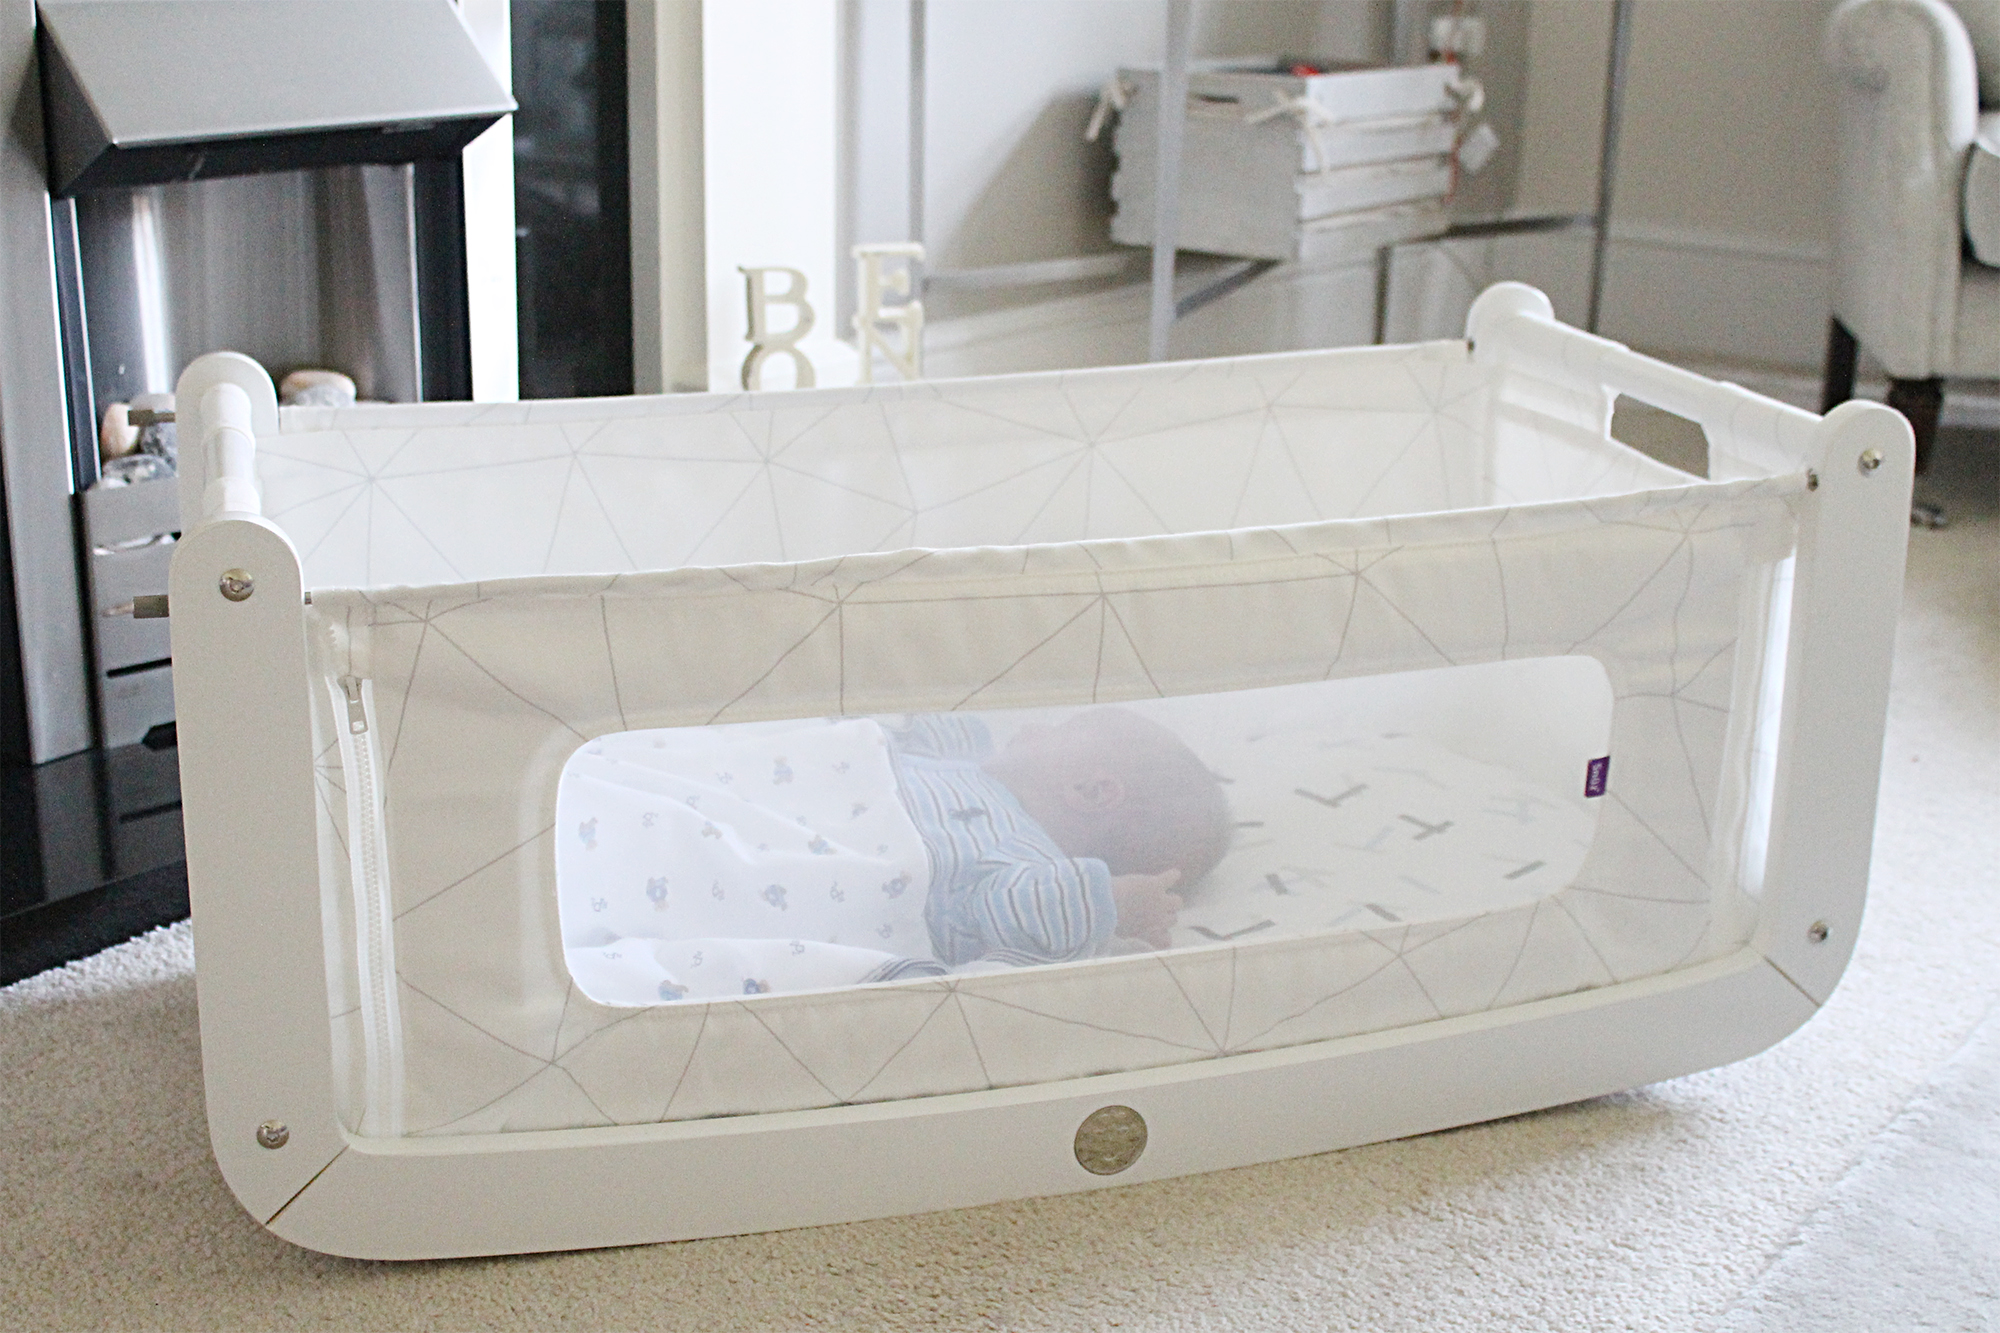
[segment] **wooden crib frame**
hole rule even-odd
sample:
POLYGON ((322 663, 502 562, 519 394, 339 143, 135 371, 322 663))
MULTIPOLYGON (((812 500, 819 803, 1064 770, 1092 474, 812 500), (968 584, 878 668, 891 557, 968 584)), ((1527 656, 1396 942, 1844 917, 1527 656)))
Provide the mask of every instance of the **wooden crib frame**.
POLYGON ((627 1127, 385 1140, 351 1135, 337 1113, 323 946, 303 588, 299 557, 284 532, 259 515, 253 463, 256 438, 278 430, 270 379, 248 359, 224 353, 196 361, 180 380, 185 534, 173 560, 171 599, 176 701, 208 1115, 215 1157, 242 1206, 277 1235, 315 1250, 365 1258, 421 1258, 606 1246, 855 1220, 1184 1175, 1406 1136, 1605 1094, 1744 1058, 1790 1034, 1829 997, 1855 944, 1866 886, 1909 503, 1912 434, 1901 416, 1874 403, 1847 403, 1821 420, 1555 323, 1540 293, 1509 283, 1483 296, 1468 321, 1475 358, 1515 364, 1560 383, 1602 386, 1699 421, 1715 439, 1754 415, 1781 415, 1808 441, 1766 886, 1753 942, 1731 956, 1648 979, 1379 1033, 1143 1071, 879 1104, 627 1127), (1148 1129, 1144 1152, 1127 1170, 1100 1176, 1080 1165, 1076 1134, 1088 1115, 1110 1105, 1136 1109, 1148 1129))

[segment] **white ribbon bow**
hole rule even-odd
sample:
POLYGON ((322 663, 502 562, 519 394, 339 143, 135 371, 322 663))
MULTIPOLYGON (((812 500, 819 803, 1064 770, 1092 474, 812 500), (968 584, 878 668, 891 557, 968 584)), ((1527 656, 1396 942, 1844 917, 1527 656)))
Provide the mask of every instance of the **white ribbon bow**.
POLYGON ((1101 88, 1094 109, 1086 127, 1084 137, 1087 142, 1096 141, 1113 112, 1122 112, 1129 106, 1132 95, 1136 90, 1114 74, 1101 88))
POLYGON ((1245 123, 1257 124, 1286 115, 1294 116, 1306 136, 1322 173, 1331 169, 1332 162, 1318 131, 1335 123, 1330 112, 1308 94, 1288 96, 1280 92, 1274 92, 1275 105, 1246 115, 1245 123))
POLYGON ((1476 115, 1484 106, 1484 91, 1482 81, 1460 73, 1446 87, 1446 91, 1458 105, 1457 110, 1463 116, 1476 115))

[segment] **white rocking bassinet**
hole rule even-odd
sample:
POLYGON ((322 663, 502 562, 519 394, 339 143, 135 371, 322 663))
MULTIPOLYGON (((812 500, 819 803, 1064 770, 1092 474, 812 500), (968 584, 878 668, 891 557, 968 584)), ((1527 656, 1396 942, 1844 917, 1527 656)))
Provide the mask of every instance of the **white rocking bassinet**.
MULTIPOLYGON (((176 694, 209 1117, 216 1158, 244 1207, 281 1237, 334 1254, 404 1258, 599 1246, 865 1218, 1201 1171, 1421 1132, 1618 1090, 1749 1055, 1795 1029, 1833 989, 1854 941, 1865 887, 1911 467, 1903 418, 1869 403, 1818 418, 1558 325, 1538 292, 1509 283, 1475 305, 1466 341, 846 390, 489 405, 277 409, 264 371, 231 353, 201 358, 181 377, 183 526, 171 589, 176 694), (1027 711, 1116 703, 1174 729, 1226 787, 1236 834, 1158 952, 1103 937, 1062 956, 908 967, 911 950, 807 926, 801 877, 761 889, 755 940, 678 940, 658 925, 695 877, 621 843, 703 756, 784 747, 762 780, 774 792, 844 730, 796 731, 800 719, 971 713, 999 736, 1027 711), (1709 437, 1707 480, 1652 462, 1608 436, 1618 393, 1694 418, 1709 437), (626 803, 581 808, 576 765, 680 764, 626 803), (704 990, 687 979, 724 952, 743 970, 704 990)), ((802 847, 827 842, 801 812, 802 847)), ((800 849, 784 875, 822 868, 800 849)))

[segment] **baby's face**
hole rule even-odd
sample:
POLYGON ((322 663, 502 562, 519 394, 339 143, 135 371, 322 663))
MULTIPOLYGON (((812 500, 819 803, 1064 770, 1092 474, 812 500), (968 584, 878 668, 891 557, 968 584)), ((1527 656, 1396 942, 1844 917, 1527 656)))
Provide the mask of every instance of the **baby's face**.
POLYGON ((1119 765, 1106 759, 1116 752, 1117 742, 1100 720, 1104 714, 1080 713, 1055 726, 1031 724, 1022 727, 997 754, 986 760, 985 769, 1010 789, 1025 811, 1071 857, 1102 856, 1103 820, 1125 802, 1126 794, 1119 765))
POLYGON ((1128 709, 1105 707, 1078 712, 1057 725, 1025 725, 985 765, 1068 857, 1102 859, 1115 875, 1179 870, 1190 883, 1215 863, 1207 842, 1226 840, 1226 826, 1207 839, 1207 824, 1228 818, 1220 790, 1198 760, 1168 729, 1128 709))
POLYGON ((1039 787, 1064 791, 1118 768, 1123 755, 1113 715, 1100 712, 1079 713, 1056 725, 1028 724, 1021 727, 989 766, 1010 782, 1017 780, 1039 787))

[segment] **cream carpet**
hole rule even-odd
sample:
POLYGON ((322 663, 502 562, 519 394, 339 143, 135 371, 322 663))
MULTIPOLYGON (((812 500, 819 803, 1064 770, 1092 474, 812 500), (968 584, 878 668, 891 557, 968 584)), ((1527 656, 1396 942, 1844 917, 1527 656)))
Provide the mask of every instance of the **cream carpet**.
POLYGON ((1871 1333, 1875 1330, 1962 1330, 1971 1333, 2000 1328, 2000 1011, 1995 1011, 1904 1112, 1884 1131, 1722 1325, 1725 1333, 1871 1333))
MULTIPOLYGON (((528 1258, 393 1265, 334 1260, 296 1250, 262 1232, 226 1194, 205 1145, 189 936, 174 927, 0 992, 0 1326, 23 1329, 804 1329, 1067 1329, 1672 1330, 1795 1327, 1756 1320, 1809 1295, 1838 1298, 1839 1264, 1797 1265, 1836 1212, 1868 1248, 1869 1207, 1852 1182, 1884 1160, 1885 1131, 1964 1043, 2000 991, 2000 495, 1989 440, 1938 481, 1956 519, 1946 532, 1914 532, 1869 911, 1851 972, 1825 1010, 1790 1041, 1741 1064, 1602 1100, 1432 1136, 1208 1176, 916 1218, 696 1243, 528 1258)), ((1914 1327, 1888 1309, 1872 1327, 1914 1327)))

